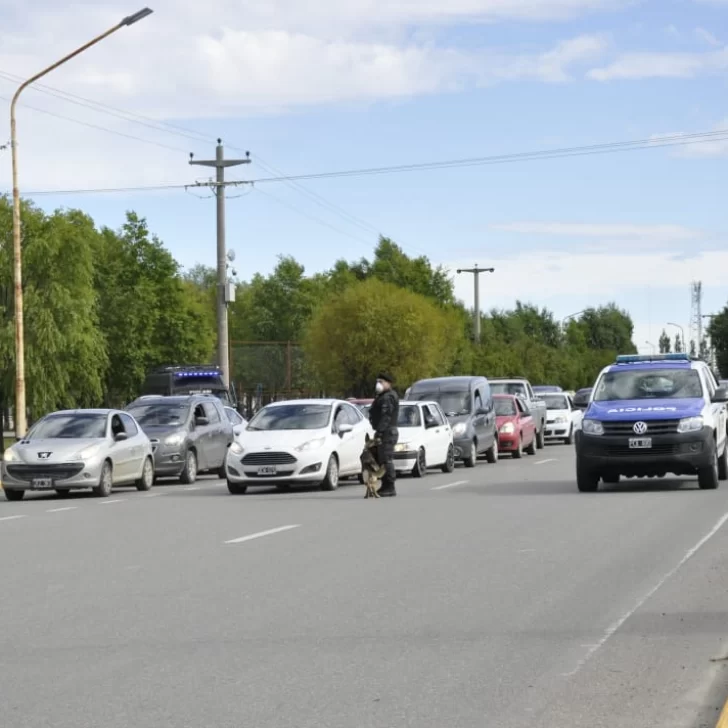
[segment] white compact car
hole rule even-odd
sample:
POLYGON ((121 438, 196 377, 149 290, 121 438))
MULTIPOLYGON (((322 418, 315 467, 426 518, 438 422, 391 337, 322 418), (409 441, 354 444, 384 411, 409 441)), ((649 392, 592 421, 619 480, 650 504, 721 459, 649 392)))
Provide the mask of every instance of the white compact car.
POLYGON ((395 447, 394 460, 396 471, 409 472, 416 477, 424 477, 428 467, 440 467, 444 473, 452 473, 455 468, 455 461, 453 437, 453 431, 439 404, 433 401, 400 402, 398 425, 399 439, 395 447))
POLYGON ((584 412, 574 407, 572 400, 566 393, 549 393, 540 395, 540 399, 546 402, 547 410, 547 421, 545 433, 545 440, 550 441, 561 440, 567 444, 572 444, 574 432, 580 429, 584 412))
POLYGON ((360 457, 364 447, 367 434, 373 436, 372 428, 359 409, 344 401, 331 399, 308 399, 270 403, 257 413, 229 449, 226 464, 228 488, 231 494, 244 494, 249 486, 283 486, 296 485, 320 486, 327 491, 337 489, 341 477, 357 476, 361 471, 360 457))

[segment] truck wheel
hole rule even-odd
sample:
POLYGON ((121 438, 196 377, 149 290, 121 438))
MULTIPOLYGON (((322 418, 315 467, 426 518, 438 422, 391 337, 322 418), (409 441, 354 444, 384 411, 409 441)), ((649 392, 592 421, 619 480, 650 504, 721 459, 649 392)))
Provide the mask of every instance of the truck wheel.
POLYGON ((477 459, 477 445, 475 440, 473 440, 470 445, 470 449, 467 457, 465 457, 463 461, 465 467, 470 468, 475 467, 477 459))
POLYGON ((591 469, 590 469, 577 461, 577 470, 576 474, 577 478, 577 485, 579 492, 595 492, 598 490, 600 477, 598 473, 591 469))
POLYGON ((708 467, 702 468, 698 471, 698 483, 700 489, 709 490, 717 489, 719 484, 719 458, 716 449, 712 463, 708 467))
POLYGON ((728 440, 727 440, 723 450, 723 452, 719 459, 718 464, 718 474, 719 480, 723 481, 728 480, 728 440))
POLYGON ((536 439, 536 447, 539 449, 544 449, 545 445, 545 438, 543 425, 541 429, 537 434, 536 439))

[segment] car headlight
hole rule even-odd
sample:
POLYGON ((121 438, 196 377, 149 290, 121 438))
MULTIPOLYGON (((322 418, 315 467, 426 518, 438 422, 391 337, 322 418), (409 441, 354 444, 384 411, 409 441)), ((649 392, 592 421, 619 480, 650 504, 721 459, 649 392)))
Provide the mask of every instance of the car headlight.
POLYGON ((704 421, 702 416, 695 416, 681 419, 678 424, 677 431, 679 434, 698 431, 702 429, 704 425, 704 421))
POLYGON ((185 438, 184 433, 176 433, 166 437, 164 440, 164 444, 167 446, 178 446, 182 444, 185 438))
POLYGON ((76 454, 75 459, 79 460, 86 461, 92 458, 99 453, 100 447, 97 443, 88 447, 76 454))
POLYGON ((511 434, 515 432, 515 427, 513 423, 512 422, 508 422, 503 425, 500 429, 500 433, 503 434, 511 434))
POLYGON ((602 422, 597 420, 589 419, 584 419, 582 423, 582 429, 585 434, 594 435, 604 435, 604 428, 602 422))
POLYGON ((402 443, 397 443, 395 446, 395 452, 405 452, 409 450, 410 450, 410 443, 406 442, 402 443))
POLYGON ((6 462, 10 462, 17 461, 19 458, 16 452, 11 448, 6 449, 3 456, 3 460, 6 462))
POLYGON ((465 434, 467 427, 466 423, 457 423, 452 427, 453 435, 456 436, 460 436, 465 434))
POLYGON ((565 423, 568 421, 567 417, 563 415, 560 415, 555 417, 554 422, 557 423, 565 423))
POLYGON ((243 455, 244 449, 238 442, 234 442, 230 445, 229 452, 235 455, 238 456, 243 455))
POLYGON ((314 439, 306 442, 296 448, 295 449, 299 452, 310 451, 318 449, 323 446, 326 440, 325 436, 320 438, 314 439))

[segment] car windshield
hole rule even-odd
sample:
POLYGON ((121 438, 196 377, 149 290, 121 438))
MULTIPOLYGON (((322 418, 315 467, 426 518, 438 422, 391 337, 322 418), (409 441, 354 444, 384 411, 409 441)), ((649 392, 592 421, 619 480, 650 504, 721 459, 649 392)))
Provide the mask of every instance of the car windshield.
POLYGON ((421 427, 421 421, 420 408, 415 405, 408 405, 402 404, 400 406, 398 420, 398 427, 406 428, 409 427, 421 427))
POLYGON ((189 406, 184 404, 177 404, 160 402, 158 403, 140 404, 126 408, 127 410, 137 421, 142 427, 167 426, 178 426, 184 424, 188 418, 189 410, 189 406))
POLYGON ((561 387, 554 385, 534 385, 533 389, 535 393, 557 393, 562 391, 561 387))
POLYGON ((527 389, 525 383, 515 382, 491 382, 491 389, 494 394, 507 394, 520 396, 527 399, 528 395, 527 389))
POLYGON ((287 404, 283 405, 266 406, 255 415, 247 427, 247 431, 313 430, 328 428, 331 414, 331 405, 311 404, 287 404))
POLYGON ((594 396, 594 401, 696 398, 702 397, 701 382, 697 370, 684 368, 660 369, 651 368, 649 369, 638 369, 618 370, 605 373, 597 386, 594 396))
POLYGON ((544 394, 539 397, 546 403, 547 410, 562 410, 569 409, 568 401, 566 395, 548 394, 544 394))
POLYGON ((451 417, 470 414, 471 410, 469 393, 461 391, 415 391, 410 393, 409 399, 417 401, 434 401, 438 403, 446 416, 451 417))
POLYGON ((106 434, 107 414, 90 413, 87 414, 50 415, 39 422, 28 435, 28 439, 87 439, 104 438, 106 434))
POLYGON ((512 416, 517 414, 517 410, 515 402, 513 399, 507 398, 494 397, 495 412, 497 416, 512 416))

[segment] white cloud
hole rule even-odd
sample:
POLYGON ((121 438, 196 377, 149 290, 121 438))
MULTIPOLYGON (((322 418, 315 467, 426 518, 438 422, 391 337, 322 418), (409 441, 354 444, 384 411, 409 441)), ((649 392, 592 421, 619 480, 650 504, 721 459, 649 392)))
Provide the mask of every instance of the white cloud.
POLYGON ((502 231, 532 235, 540 235, 597 238, 623 238, 653 240, 665 242, 696 239, 702 235, 700 231, 682 226, 665 224, 657 225, 573 223, 557 222, 515 222, 491 225, 491 229, 502 231))
POLYGON ((697 37, 704 42, 714 47, 719 47, 721 44, 715 35, 709 31, 701 27, 697 27, 694 32, 697 37))
POLYGON ((612 63, 604 67, 592 69, 587 73, 587 77, 595 81, 634 80, 653 78, 692 79, 699 75, 709 73, 717 73, 728 69, 728 46, 718 51, 706 53, 686 53, 635 52, 622 54, 612 63))

